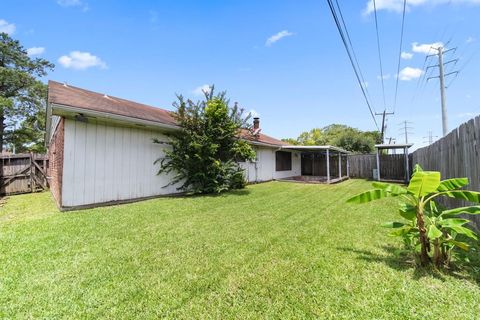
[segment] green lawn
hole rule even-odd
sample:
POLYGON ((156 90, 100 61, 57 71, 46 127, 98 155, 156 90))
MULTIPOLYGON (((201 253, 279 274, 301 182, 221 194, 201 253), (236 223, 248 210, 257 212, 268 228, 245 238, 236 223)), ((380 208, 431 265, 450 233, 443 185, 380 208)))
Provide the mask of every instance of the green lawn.
POLYGON ((395 198, 364 205, 345 205, 345 199, 370 187, 370 183, 357 179, 335 185, 309 185, 275 182, 249 186, 246 190, 217 196, 157 199, 131 204, 65 213, 58 212, 49 193, 12 196, 0 211, 0 318, 165 318, 215 318, 219 319, 278 318, 393 319, 480 319, 480 296, 479 275, 467 270, 446 274, 416 269, 395 253, 400 246, 396 239, 390 238, 380 224, 395 218, 395 198))

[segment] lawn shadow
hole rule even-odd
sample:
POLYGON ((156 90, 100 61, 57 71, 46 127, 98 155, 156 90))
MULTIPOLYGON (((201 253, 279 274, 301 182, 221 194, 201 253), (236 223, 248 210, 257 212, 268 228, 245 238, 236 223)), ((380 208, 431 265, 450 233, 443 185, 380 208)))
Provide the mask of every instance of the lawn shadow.
POLYGON ((397 247, 390 245, 384 245, 379 248, 384 252, 381 254, 367 250, 362 250, 345 247, 339 247, 338 250, 355 254, 357 259, 363 260, 368 262, 377 263, 382 263, 393 269, 400 271, 415 270, 411 279, 418 280, 424 277, 429 276, 444 281, 446 276, 450 276, 462 280, 472 281, 480 286, 480 268, 478 252, 473 252, 467 255, 470 262, 466 262, 461 264, 452 264, 449 269, 437 269, 432 266, 428 267, 424 267, 420 266, 419 261, 410 253, 397 247))
POLYGON ((186 198, 215 198, 227 196, 246 196, 250 194, 251 192, 249 189, 245 188, 243 189, 236 189, 218 193, 200 194, 199 193, 193 194, 184 193, 184 194, 177 195, 177 197, 186 198))

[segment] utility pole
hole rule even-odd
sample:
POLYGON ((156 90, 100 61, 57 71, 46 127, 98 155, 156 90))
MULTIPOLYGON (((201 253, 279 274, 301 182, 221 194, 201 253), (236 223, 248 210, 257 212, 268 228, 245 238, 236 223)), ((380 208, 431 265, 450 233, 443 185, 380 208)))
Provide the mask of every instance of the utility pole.
POLYGON ((387 112, 385 109, 383 112, 379 113, 375 113, 375 115, 379 116, 383 116, 382 117, 381 135, 382 143, 385 143, 386 124, 386 116, 389 115, 394 115, 394 112, 387 112))
POLYGON ((400 125, 404 126, 400 128, 400 131, 403 131, 405 138, 405 143, 408 144, 408 134, 412 134, 412 132, 410 130, 414 128, 407 125, 411 124, 413 123, 405 120, 400 125))
MULTIPOLYGON (((433 136, 433 132, 431 131, 428 132, 428 137, 423 137, 423 139, 428 139, 428 142, 429 145, 433 143, 433 139, 436 138, 438 138, 438 136, 433 136)), ((427 143, 427 141, 424 140, 424 143, 427 143)))
POLYGON ((443 52, 443 48, 441 45, 438 49, 439 69, 439 78, 441 98, 442 123, 443 136, 445 136, 448 132, 448 123, 446 105, 445 89, 444 78, 444 71, 443 52))
POLYGON ((445 77, 454 74, 458 74, 458 71, 448 72, 450 73, 445 74, 444 69, 445 65, 451 63, 457 64, 458 59, 454 59, 444 62, 444 54, 451 51, 456 51, 456 48, 445 50, 443 46, 437 47, 430 47, 438 52, 432 55, 428 55, 427 58, 433 56, 438 56, 438 65, 429 66, 426 70, 430 68, 437 67, 439 68, 439 75, 427 78, 427 81, 434 78, 439 78, 440 88, 441 101, 442 121, 442 131, 444 137, 448 132, 448 122, 446 102, 445 88, 446 90, 445 81, 445 77))
MULTIPOLYGON (((387 137, 384 139, 388 140, 388 144, 396 144, 396 139, 392 137, 387 137)), ((396 149, 392 149, 392 153, 395 154, 396 154, 396 149)))

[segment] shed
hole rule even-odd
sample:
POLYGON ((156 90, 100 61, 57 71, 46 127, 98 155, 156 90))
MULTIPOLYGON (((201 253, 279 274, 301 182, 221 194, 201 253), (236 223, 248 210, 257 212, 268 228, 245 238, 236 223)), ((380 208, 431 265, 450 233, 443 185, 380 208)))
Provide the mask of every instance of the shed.
POLYGON ((403 182, 408 183, 410 179, 410 168, 408 150, 414 144, 375 144, 376 152, 376 168, 377 172, 376 176, 376 180, 381 181, 403 182), (398 171, 399 167, 403 174, 403 179, 399 179, 397 174, 392 177, 387 175, 389 174, 384 174, 388 168, 393 168, 398 171), (395 150, 399 149, 403 150, 403 157, 400 155, 386 155, 382 156, 382 151, 395 150), (399 166, 397 161, 402 157, 403 165, 399 166))

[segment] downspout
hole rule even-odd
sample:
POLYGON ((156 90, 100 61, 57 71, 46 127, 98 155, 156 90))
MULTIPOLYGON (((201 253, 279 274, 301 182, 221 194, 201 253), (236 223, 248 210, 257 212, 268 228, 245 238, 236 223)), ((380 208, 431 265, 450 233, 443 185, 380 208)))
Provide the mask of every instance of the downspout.
POLYGON ((258 183, 258 151, 257 153, 258 149, 259 148, 256 148, 256 152, 255 167, 255 182, 258 183))

